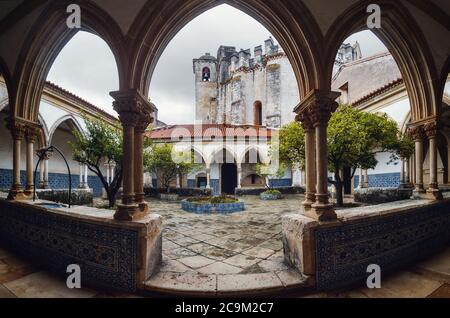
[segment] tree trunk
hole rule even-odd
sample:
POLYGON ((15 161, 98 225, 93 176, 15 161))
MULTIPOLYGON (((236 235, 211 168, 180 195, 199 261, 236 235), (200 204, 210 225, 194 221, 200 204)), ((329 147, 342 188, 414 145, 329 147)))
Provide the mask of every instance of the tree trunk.
POLYGON ((343 201, 343 183, 340 177, 339 172, 336 172, 335 175, 335 184, 334 184, 336 192, 336 206, 339 207, 343 207, 344 202, 343 201))

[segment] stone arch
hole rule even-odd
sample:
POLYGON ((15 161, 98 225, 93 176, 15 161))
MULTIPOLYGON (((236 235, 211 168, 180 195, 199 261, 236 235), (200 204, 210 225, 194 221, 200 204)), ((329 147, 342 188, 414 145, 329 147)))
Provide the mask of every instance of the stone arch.
MULTIPOLYGON (((384 1, 377 3, 382 7, 382 28, 372 30, 377 37, 384 43, 394 58, 401 72, 410 100, 412 121, 417 121, 438 115, 436 100, 437 76, 434 62, 423 35, 406 8, 400 2, 384 1)), ((337 18, 329 30, 325 38, 325 52, 323 64, 325 66, 326 88, 330 89, 334 60, 339 47, 345 38, 354 33, 366 29, 366 9, 370 1, 362 1, 347 10, 337 18)))
POLYGON ((68 122, 70 126, 71 126, 79 132, 84 134, 84 131, 80 124, 73 115, 67 114, 56 121, 50 129, 48 133, 48 145, 52 144, 53 137, 55 132, 63 123, 68 122))
POLYGON ((225 156, 226 152, 230 153, 232 156, 235 163, 237 163, 237 159, 236 152, 232 149, 231 149, 229 145, 224 145, 219 148, 214 150, 213 150, 211 154, 207 157, 208 159, 208 160, 204 162, 207 162, 207 164, 210 164, 217 162, 214 160, 217 154, 221 153, 225 156))
POLYGON ((69 29, 66 24, 67 15, 66 8, 70 1, 58 1, 49 3, 33 26, 22 48, 19 61, 14 76, 14 81, 17 87, 12 102, 14 115, 34 122, 37 121, 41 96, 47 75, 54 61, 67 42, 79 31, 86 31, 96 35, 106 42, 115 57, 119 78, 120 89, 124 87, 127 80, 127 57, 124 38, 119 27, 113 19, 105 12, 90 1, 83 0, 78 2, 83 9, 80 29, 69 29), (42 46, 42 42, 48 45, 42 46))
MULTIPOLYGON (((7 66, 2 57, 0 57, 0 76, 2 76, 5 82, 7 94, 8 96, 8 104, 11 105, 12 97, 14 94, 13 90, 13 86, 11 84, 11 75, 7 66)), ((0 106, 0 110, 1 112, 3 108, 7 106, 7 105, 2 106, 1 104, 0 106)))
POLYGON ((244 163, 245 157, 249 151, 253 150, 256 151, 259 157, 263 163, 268 163, 270 160, 266 153, 264 153, 258 146, 252 145, 250 145, 245 148, 245 150, 238 156, 238 160, 237 162, 241 164, 244 163))
POLYGON ((202 13, 220 4, 226 4, 230 5, 254 18, 272 33, 283 48, 293 68, 298 84, 300 97, 304 97, 313 89, 320 86, 317 68, 321 51, 320 46, 323 38, 320 29, 308 8, 300 1, 266 2, 255 0, 236 0, 214 1, 195 0, 191 1, 176 0, 172 1, 154 0, 148 2, 141 10, 130 30, 130 36, 137 39, 137 45, 133 53, 132 74, 131 86, 139 89, 144 95, 148 95, 149 86, 152 75, 160 56, 172 38, 189 22, 202 13))
POLYGON ((39 143, 41 147, 47 147, 49 144, 49 130, 47 124, 41 114, 39 114, 38 119, 38 123, 39 123, 41 127, 39 136, 38 137, 39 143))

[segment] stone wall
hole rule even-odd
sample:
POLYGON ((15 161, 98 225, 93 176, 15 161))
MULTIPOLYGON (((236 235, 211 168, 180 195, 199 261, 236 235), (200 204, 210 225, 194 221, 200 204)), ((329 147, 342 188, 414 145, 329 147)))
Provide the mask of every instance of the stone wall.
POLYGON ((78 264, 81 269, 83 286, 131 292, 143 287, 143 282, 152 275, 160 264, 162 252, 162 221, 161 216, 151 213, 143 220, 136 222, 120 222, 112 220, 113 210, 109 216, 107 210, 101 211, 105 218, 89 216, 89 212, 96 209, 79 207, 68 210, 50 210, 23 202, 17 202, 0 200, 0 242, 1 246, 21 255, 32 263, 66 277, 67 266, 71 264, 78 264))
POLYGON ((371 204, 377 204, 397 201, 401 200, 405 200, 411 198, 414 189, 385 188, 358 188, 354 190, 354 201, 357 202, 371 204))
MULTIPOLYGON (((67 189, 69 185, 69 181, 68 174, 60 173, 49 173, 49 188, 54 189, 67 189)), ((0 189, 6 190, 10 189, 12 182, 13 174, 11 169, 0 169, 0 189)), ((88 175, 88 183, 89 187, 93 190, 94 197, 100 197, 102 193, 103 186, 100 180, 97 176, 88 175)), ((79 183, 79 175, 73 173, 72 178, 72 188, 74 189, 78 187, 79 183)), ((26 186, 26 172, 22 170, 21 173, 21 180, 22 186, 26 186)), ((39 180, 39 171, 36 174, 36 180, 39 180)))
POLYGON ((373 206, 348 209, 337 212, 339 221, 320 223, 301 214, 291 214, 283 216, 282 227, 284 254, 287 263, 301 273, 315 277, 316 286, 317 290, 333 290, 357 284, 365 284, 368 275, 367 270, 368 265, 375 264, 380 266, 383 275, 426 257, 448 246, 450 239, 450 195, 444 201, 410 200, 373 206))

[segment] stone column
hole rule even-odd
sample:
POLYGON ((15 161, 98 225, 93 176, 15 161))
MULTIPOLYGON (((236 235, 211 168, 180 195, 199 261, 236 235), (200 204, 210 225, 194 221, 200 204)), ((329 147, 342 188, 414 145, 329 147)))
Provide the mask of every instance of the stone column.
POLYGON ((33 194, 34 186, 34 177, 33 172, 34 166, 33 162, 34 156, 34 144, 37 138, 38 130, 31 127, 27 129, 26 136, 26 184, 25 195, 31 196, 33 194))
MULTIPOLYGON (((135 198, 135 202, 138 204, 140 212, 147 213, 149 209, 147 204, 145 200, 144 185, 144 170, 143 161, 144 159, 143 154, 144 150, 143 146, 144 146, 143 142, 144 134, 147 128, 153 121, 150 110, 147 112, 142 112, 135 130, 134 135, 134 141, 135 147, 134 151, 135 155, 135 172, 134 176, 135 198)), ((179 179, 177 174, 177 187, 179 187, 179 179)))
POLYGON ((361 188, 359 189, 363 188, 363 172, 362 168, 359 168, 359 173, 358 188, 361 188))
POLYGON ((437 169, 437 147, 436 140, 438 132, 438 126, 436 121, 435 121, 425 124, 424 129, 429 141, 429 154, 430 180, 429 187, 427 190, 427 196, 431 199, 440 200, 444 199, 443 198, 442 194, 439 189, 437 175, 438 174, 437 169))
POLYGON ((368 170, 366 169, 364 169, 364 178, 363 187, 365 188, 369 188, 369 179, 368 170))
POLYGON ((206 177, 207 181, 206 188, 209 189, 210 189, 210 174, 211 170, 210 165, 206 165, 206 177))
POLYGON ((86 165, 84 165, 84 186, 85 188, 89 188, 88 179, 88 166, 86 165))
MULTIPOLYGON (((327 126, 332 112, 336 109, 338 104, 335 100, 339 97, 340 93, 328 91, 312 90, 294 110, 300 117, 302 123, 309 121, 313 124, 315 132, 316 180, 316 185, 315 202, 311 205, 311 209, 304 211, 307 215, 321 221, 329 221, 336 220, 337 216, 332 205, 329 201, 328 186, 328 161, 327 138, 327 126)), ((308 142, 304 142, 309 145, 305 148, 306 156, 312 158, 311 153, 312 143, 309 135, 308 142)), ((306 168, 308 180, 308 173, 310 173, 315 169, 311 164, 306 168)), ((305 139, 307 138, 305 132, 305 139)))
POLYGON ((44 189, 48 189, 49 187, 49 168, 48 164, 49 160, 49 157, 45 157, 44 160, 44 180, 43 187, 44 189))
POLYGON ((237 188, 240 189, 241 187, 242 171, 242 167, 240 163, 237 166, 237 188))
POLYGON ((79 165, 79 184, 78 188, 83 188, 85 187, 84 180, 84 166, 81 162, 79 165))
POLYGON ((405 178, 404 176, 405 180, 406 187, 408 187, 409 188, 411 183, 410 174, 410 158, 406 159, 405 160, 405 178))
POLYGON ((410 133, 413 138, 415 142, 415 186, 414 195, 419 196, 424 193, 425 193, 423 181, 423 141, 425 137, 424 131, 422 126, 415 126, 410 129, 410 133))
POLYGON ((21 144, 24 138, 26 129, 25 125, 11 118, 12 119, 8 119, 8 127, 12 135, 13 141, 13 180, 11 188, 8 196, 8 200, 23 200, 28 198, 24 193, 21 181, 21 144))
POLYGON ((121 91, 111 92, 110 95, 114 98, 113 107, 118 112, 123 128, 123 149, 124 153, 123 160, 123 190, 122 201, 113 217, 118 220, 126 220, 130 221, 139 219, 146 215, 147 209, 142 203, 143 199, 143 148, 142 141, 144 129, 143 129, 143 123, 156 108, 136 89, 130 89, 121 91), (138 200, 136 203, 136 190, 138 196, 138 200))
POLYGON ((305 112, 297 116, 296 120, 301 121, 302 126, 304 130, 305 136, 305 199, 302 203, 305 209, 310 209, 312 205, 315 201, 316 185, 316 181, 315 150, 315 134, 314 127, 311 120, 310 115, 306 112, 305 112))
POLYGON ((400 167, 400 188, 405 188, 406 186, 405 169, 405 160, 404 158, 400 158, 400 163, 401 161, 400 167))

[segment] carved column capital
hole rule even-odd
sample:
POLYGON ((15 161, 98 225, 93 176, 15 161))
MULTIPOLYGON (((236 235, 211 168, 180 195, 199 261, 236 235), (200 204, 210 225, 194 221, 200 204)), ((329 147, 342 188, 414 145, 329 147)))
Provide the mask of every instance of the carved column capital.
POLYGON ((419 126, 412 126, 408 128, 408 135, 415 141, 423 141, 425 138, 426 137, 425 132, 423 126, 417 125, 419 126))
POLYGON ((36 126, 34 127, 27 127, 26 132, 26 139, 28 143, 35 143, 39 135, 41 130, 40 131, 41 127, 40 126, 36 126))
POLYGON ((9 129, 14 140, 23 140, 26 134, 27 128, 26 123, 21 121, 21 120, 14 118, 7 118, 6 120, 7 124, 7 128, 9 129))
POLYGON ((52 157, 53 153, 53 150, 47 151, 45 150, 48 148, 40 148, 35 151, 36 155, 40 158, 42 157, 43 160, 48 160, 52 157))
POLYGON ((438 133, 439 127, 437 121, 433 121, 425 124, 423 127, 425 133, 428 138, 436 138, 438 133))
POLYGON ((121 121, 124 126, 133 126, 141 128, 145 125, 145 129, 152 121, 152 114, 155 112, 156 108, 152 103, 136 89, 131 89, 119 91, 111 92, 110 95, 114 98, 113 107, 118 113, 121 121))
POLYGON ((328 122, 331 116, 332 112, 334 112, 338 106, 336 99, 340 96, 340 92, 326 91, 316 90, 312 90, 300 103, 293 111, 297 113, 296 120, 301 121, 304 128, 310 130, 314 126, 325 124, 328 122))

